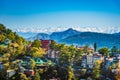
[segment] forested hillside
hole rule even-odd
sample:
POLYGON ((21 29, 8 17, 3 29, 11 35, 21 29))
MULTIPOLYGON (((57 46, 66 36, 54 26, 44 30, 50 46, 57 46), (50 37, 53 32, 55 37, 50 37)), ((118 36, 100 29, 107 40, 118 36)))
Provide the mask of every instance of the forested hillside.
POLYGON ((62 43, 71 44, 75 44, 82 45, 86 44, 93 45, 95 41, 98 45, 98 47, 109 47, 110 48, 114 45, 120 48, 120 36, 119 35, 107 34, 102 33, 88 32, 84 32, 78 35, 71 36, 61 40, 60 42, 62 43))
POLYGON ((21 44, 26 42, 24 38, 16 34, 16 32, 12 32, 12 30, 8 29, 2 24, 0 24, 0 43, 3 43, 5 39, 9 39, 13 41, 11 42, 17 42, 15 43, 21 44))

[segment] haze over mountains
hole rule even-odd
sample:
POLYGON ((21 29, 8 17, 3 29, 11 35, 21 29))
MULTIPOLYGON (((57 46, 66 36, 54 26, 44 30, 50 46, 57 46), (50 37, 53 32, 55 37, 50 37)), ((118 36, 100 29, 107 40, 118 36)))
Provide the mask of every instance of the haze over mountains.
POLYGON ((37 33, 39 34, 34 33, 36 34, 32 33, 35 35, 31 35, 33 36, 26 39, 29 40, 42 39, 44 40, 49 39, 54 40, 59 43, 64 43, 70 45, 72 44, 82 46, 86 44, 91 45, 92 45, 96 42, 98 45, 98 47, 108 47, 110 48, 114 46, 114 45, 120 48, 120 31, 119 33, 115 33, 111 34, 106 33, 90 32, 82 32, 75 30, 71 28, 67 29, 68 30, 58 32, 54 32, 50 34, 44 33, 37 33))
MULTIPOLYGON (((61 27, 63 26, 55 28, 54 27, 44 28, 37 28, 39 27, 35 28, 37 27, 33 28, 35 27, 31 28, 33 27, 29 28, 18 28, 13 30, 13 31, 18 32, 25 33, 29 32, 34 33, 45 33, 49 34, 53 32, 58 32, 63 31, 69 29, 69 27, 61 27)), ((87 31, 92 32, 106 33, 111 33, 109 34, 113 33, 117 33, 120 32, 120 27, 72 27, 72 29, 82 32, 89 32, 87 31)))

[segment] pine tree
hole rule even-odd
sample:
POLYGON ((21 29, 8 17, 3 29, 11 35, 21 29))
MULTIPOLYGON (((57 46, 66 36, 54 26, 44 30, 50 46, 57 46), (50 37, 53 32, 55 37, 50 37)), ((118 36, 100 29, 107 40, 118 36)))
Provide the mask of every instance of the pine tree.
POLYGON ((94 43, 94 50, 96 53, 97 47, 97 43, 94 43))

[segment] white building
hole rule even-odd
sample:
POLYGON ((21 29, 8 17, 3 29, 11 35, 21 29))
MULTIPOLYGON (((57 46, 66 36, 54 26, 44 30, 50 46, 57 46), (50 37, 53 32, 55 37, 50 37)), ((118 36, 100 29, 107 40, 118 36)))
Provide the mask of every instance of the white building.
POLYGON ((96 60, 100 60, 103 61, 104 59, 104 57, 100 54, 97 52, 96 52, 92 54, 87 54, 82 56, 82 61, 81 65, 82 67, 93 68, 94 64, 96 60))

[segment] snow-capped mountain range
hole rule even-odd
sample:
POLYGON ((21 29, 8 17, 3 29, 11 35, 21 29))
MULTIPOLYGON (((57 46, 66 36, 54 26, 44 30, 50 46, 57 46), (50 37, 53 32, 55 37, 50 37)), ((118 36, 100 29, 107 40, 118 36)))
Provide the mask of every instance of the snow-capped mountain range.
MULTIPOLYGON (((120 27, 72 27, 72 29, 82 32, 93 32, 106 33, 113 34, 111 33, 116 33, 120 32, 120 27)), ((61 27, 53 28, 55 27, 52 27, 48 28, 18 28, 13 30, 16 32, 21 32, 25 33, 29 32, 36 33, 45 33, 49 34, 53 32, 58 32, 63 31, 68 29, 70 27, 61 27)))
MULTIPOLYGON (((70 45, 72 44, 81 46, 86 44, 91 45, 92 45, 96 42, 97 43, 99 48, 102 47, 108 47, 110 48, 115 45, 116 46, 120 48, 120 41, 119 43, 120 39, 120 33, 108 34, 104 33, 92 32, 87 32, 89 31, 82 32, 75 30, 71 28, 68 29, 63 31, 58 32, 54 32, 50 34, 44 33, 38 33, 37 35, 37 32, 35 36, 35 33, 32 37, 31 33, 27 33, 28 37, 27 35, 28 38, 26 38, 27 40, 32 41, 36 39, 41 40, 39 39, 46 40, 53 40, 59 43, 64 43, 70 45)), ((25 37, 25 34, 24 35, 25 37)))

